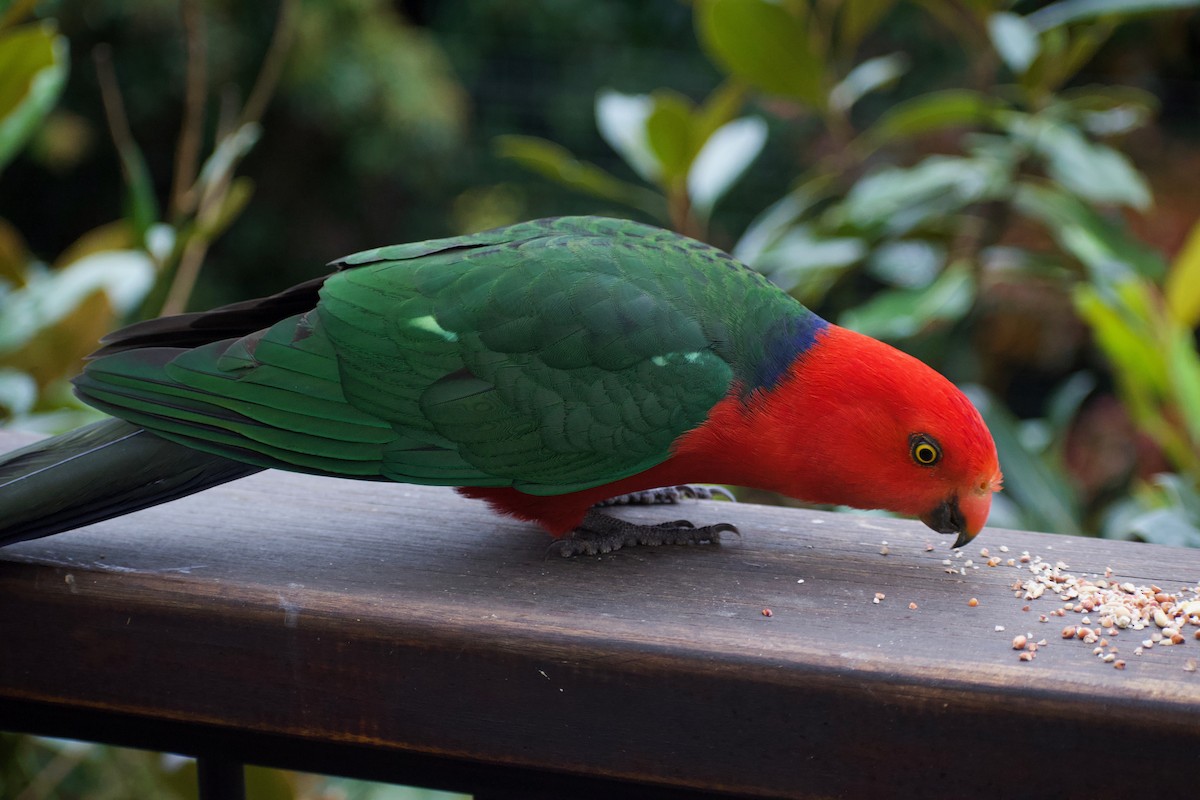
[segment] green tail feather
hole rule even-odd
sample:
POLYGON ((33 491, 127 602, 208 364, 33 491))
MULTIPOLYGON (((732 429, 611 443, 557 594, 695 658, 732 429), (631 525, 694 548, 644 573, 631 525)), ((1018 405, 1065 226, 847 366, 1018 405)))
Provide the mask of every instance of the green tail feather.
POLYGON ((107 519, 185 496, 257 472, 259 468, 177 445, 127 422, 113 419, 99 422, 0 456, 0 546, 50 535, 107 519))

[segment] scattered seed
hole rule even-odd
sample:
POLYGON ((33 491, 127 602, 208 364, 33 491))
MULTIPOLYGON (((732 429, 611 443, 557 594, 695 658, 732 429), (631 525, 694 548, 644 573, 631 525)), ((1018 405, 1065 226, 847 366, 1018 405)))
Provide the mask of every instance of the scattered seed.
POLYGON ((1076 634, 1076 630, 1074 626, 1066 626, 1062 631, 1062 638, 1067 639, 1074 638, 1076 634))
POLYGON ((1114 668, 1120 670, 1124 670, 1126 666, 1126 662, 1123 660, 1117 660, 1113 662, 1114 668))
POLYGON ((1022 651, 1019 656, 1019 660, 1025 662, 1032 661, 1035 656, 1033 652, 1027 651, 1022 651))
POLYGON ((764 617, 769 617, 773 616, 773 611, 769 608, 765 608, 761 610, 764 617))
POLYGON ((890 551, 889 547, 885 544, 880 547, 879 553, 884 556, 889 555, 890 551))
POLYGON ((980 604, 977 598, 972 597, 968 601, 968 607, 976 607, 980 604))
POLYGON ((1027 637, 1024 635, 1016 635, 1012 641, 1012 648, 1016 650, 1024 649, 1027 643, 1027 637))
POLYGON ((915 602, 910 602, 909 605, 909 609, 912 610, 917 610, 919 605, 915 602))

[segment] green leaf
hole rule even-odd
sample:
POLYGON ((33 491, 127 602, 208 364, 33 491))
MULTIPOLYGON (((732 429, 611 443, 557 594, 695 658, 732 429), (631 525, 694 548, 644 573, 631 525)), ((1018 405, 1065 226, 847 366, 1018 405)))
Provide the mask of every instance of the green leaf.
POLYGON ((877 247, 868 261, 868 268, 872 276, 899 288, 910 289, 920 289, 931 284, 941 272, 946 260, 946 248, 942 245, 920 240, 904 240, 887 242, 877 247))
POLYGON ((125 250, 94 253, 55 271, 39 271, 29 276, 24 287, 0 297, 0 353, 16 350, 43 329, 65 318, 90 296, 102 290, 112 308, 122 313, 132 310, 148 292, 154 280, 155 269, 148 256, 141 250, 125 250))
POLYGON ((912 167, 883 169, 859 180, 852 188, 841 205, 830 210, 831 222, 848 224, 859 230, 879 231, 894 237, 899 237, 932 220, 940 220, 970 204, 997 196, 1008 184, 1007 166, 995 159, 932 156, 912 167))
POLYGON ((1159 254, 1125 233, 1118 221, 1101 215, 1085 202, 1055 186, 1041 186, 1030 183, 1020 183, 1014 192, 1013 206, 1019 213, 1042 222, 1062 247, 1087 267, 1090 281, 1099 286, 1111 286, 1136 274, 1157 281, 1167 270, 1159 254))
POLYGON ((1172 325, 1166 357, 1168 375, 1175 400, 1174 405, 1178 412, 1186 429, 1194 450, 1200 450, 1200 358, 1191 329, 1172 325))
POLYGON ((963 261, 948 267, 937 280, 923 288, 890 290, 879 294, 866 303, 842 314, 838 322, 845 327, 876 338, 891 340, 908 338, 935 324, 953 322, 961 319, 972 306, 975 295, 975 283, 969 266, 963 261))
POLYGON ((511 159, 532 171, 577 191, 639 209, 661 221, 667 220, 665 200, 649 190, 620 180, 593 164, 579 160, 563 147, 536 137, 509 135, 498 137, 494 142, 499 157, 511 159))
POLYGON ((0 32, 0 171, 14 158, 56 103, 65 84, 68 68, 68 41, 57 33, 53 23, 44 22, 0 32))
POLYGON ((700 107, 694 113, 693 130, 698 142, 705 142, 717 130, 734 119, 745 103, 746 87, 742 82, 735 80, 727 80, 711 92, 700 107))
POLYGON ((1169 504, 1184 511, 1195 522, 1200 526, 1200 486, 1194 480, 1190 480, 1185 476, 1175 473, 1164 472, 1156 474, 1152 479, 1153 484, 1166 497, 1169 504))
POLYGON ((1040 32, 1061 26, 1109 15, 1128 17, 1138 14, 1194 7, 1200 6, 1200 0, 1060 0, 1029 14, 1026 18, 1029 23, 1040 32))
POLYGON ((1023 142, 1044 159, 1049 177, 1080 197, 1099 204, 1110 203, 1126 205, 1142 210, 1148 209, 1152 201, 1150 189, 1145 179, 1123 154, 1105 145, 1088 141, 1078 129, 1046 117, 1014 113, 1004 115, 1003 124, 1016 139, 1023 142))
POLYGON ((261 137, 262 131, 261 126, 253 122, 244 124, 221 139, 201 167, 196 182, 196 188, 200 196, 200 206, 207 206, 212 198, 231 180, 240 162, 249 152, 261 137))
POLYGON ((657 181, 661 173, 661 167, 648 139, 647 132, 647 122, 654 110, 655 104, 650 95, 627 95, 608 89, 598 92, 595 104, 595 115, 598 129, 602 137, 642 179, 652 183, 657 181))
POLYGON ((1046 421, 1054 438, 1059 442, 1063 442, 1082 405, 1097 387, 1097 376, 1090 370, 1080 370, 1054 389, 1047 402, 1046 421))
POLYGON ((692 104, 684 96, 669 90, 658 90, 653 95, 653 108, 645 123, 645 136, 656 159, 660 178, 664 184, 686 175, 696 152, 696 144, 693 139, 692 122, 692 104))
POLYGON ((982 93, 969 90, 952 89, 924 94, 895 105, 862 135, 862 139, 876 146, 897 139, 910 137, 950 127, 974 127, 988 122, 994 111, 1001 107, 999 101, 982 93))
POLYGON ((708 216, 718 199, 725 194, 761 152, 767 138, 767 124, 759 117, 746 117, 726 124, 713 133, 703 145, 691 164, 687 176, 688 194, 693 207, 701 215, 708 216))
POLYGON ((1136 279, 1129 279, 1118 285, 1101 288, 1084 283, 1076 284, 1073 298, 1077 312, 1092 330, 1096 343, 1111 364, 1125 403, 1137 424, 1142 425, 1158 417, 1156 398, 1166 394, 1170 381, 1163 353, 1145 314, 1145 285, 1136 279))
POLYGON ((1165 282, 1164 292, 1167 306, 1173 318, 1184 327, 1193 328, 1200 324, 1200 222, 1194 224, 1185 243, 1173 262, 1165 282))
POLYGON ((830 175, 821 175, 806 181, 775 202, 756 217, 746 229, 732 250, 734 257, 749 265, 759 268, 759 259, 780 241, 787 231, 800 220, 803 215, 828 197, 834 178, 830 175))
POLYGON ((1123 134, 1144 126, 1154 115, 1160 106, 1157 97, 1144 90, 1128 86, 1089 86, 1076 89, 1064 90, 1058 94, 1059 103, 1068 110, 1069 114, 1078 119, 1085 130, 1097 136, 1107 136, 1123 134))
POLYGON ((38 391, 36 382, 31 376, 20 370, 0 367, 0 408, 1 416, 16 416, 28 413, 36 403, 38 391))
POLYGON ((849 237, 828 238, 818 235, 810 225, 801 225, 792 228, 755 260, 755 267, 771 277, 772 281, 808 305, 820 300, 840 274, 863 259, 869 253, 866 243, 859 238, 849 237))
POLYGON ((700 0, 695 11, 699 39, 708 56, 730 73, 769 93, 781 95, 817 108, 823 108, 825 102, 823 89, 824 67, 822 55, 815 47, 805 19, 781 5, 767 0, 700 0))
POLYGON ((1150 543, 1176 547, 1200 547, 1200 520, 1188 516, 1183 509, 1175 507, 1153 509, 1140 513, 1127 520, 1125 532, 1114 532, 1113 538, 1128 538, 1135 537, 1150 543))
POLYGON ((1008 410, 985 390, 979 387, 970 387, 964 390, 979 410, 994 439, 1004 474, 1004 493, 1014 499, 1021 509, 1024 525, 1033 530, 1073 534, 1081 533, 1080 516, 1075 495, 1063 468, 1050 458, 1028 450, 1021 442, 1018 422, 1008 410))
POLYGON ((994 46, 1005 63, 1015 74, 1020 75, 1026 72, 1037 56, 1039 51, 1038 31, 1022 16, 1008 12, 999 12, 988 18, 988 31, 994 46))
POLYGON ((849 110, 857 101, 870 92, 893 85, 908 70, 910 63, 908 57, 902 53, 895 53, 869 59, 856 66, 830 93, 829 101, 831 106, 844 111, 849 110))

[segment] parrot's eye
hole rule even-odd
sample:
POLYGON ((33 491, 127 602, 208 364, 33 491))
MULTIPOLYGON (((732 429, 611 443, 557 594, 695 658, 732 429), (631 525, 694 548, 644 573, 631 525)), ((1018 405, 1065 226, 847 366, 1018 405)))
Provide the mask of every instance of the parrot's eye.
POLYGON ((915 434, 910 437, 910 454, 914 461, 921 466, 932 466, 938 463, 942 457, 941 449, 937 442, 926 434, 915 434))

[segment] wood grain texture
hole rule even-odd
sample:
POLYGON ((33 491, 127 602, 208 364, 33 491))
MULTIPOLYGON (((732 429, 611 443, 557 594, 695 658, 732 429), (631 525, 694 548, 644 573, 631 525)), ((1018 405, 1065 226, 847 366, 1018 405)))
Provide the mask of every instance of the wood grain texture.
MULTIPOLYGON (((1064 619, 1039 624, 1037 614, 1060 606, 1048 593, 1025 612, 1010 586, 1029 572, 982 565, 980 546, 1065 561, 1077 576, 1113 569, 1120 579, 1174 589, 1200 583, 1200 551, 989 529, 965 553, 980 568, 947 574, 948 540, 913 522, 711 502, 618 512, 638 520, 730 521, 744 532, 720 547, 640 549, 568 561, 549 554, 546 535, 441 489, 265 473, 182 500, 82 530, 0 549, 0 730, 6 708, 103 713, 242 737, 275 737, 412 757, 759 797, 1006 797, 1032 783, 1082 789, 1080 755, 1101 753, 1121 767, 1100 772, 1105 792, 1193 790, 1200 743, 1200 673, 1184 671, 1187 659, 1200 657, 1200 640, 1132 655, 1138 633, 1120 634, 1124 672, 1100 662, 1082 642, 1060 640, 1064 619), (1019 662, 1010 642, 1017 632, 1048 640, 1032 663, 1019 662)), ((0 434, 0 451, 17 445, 13 434, 0 434)))

